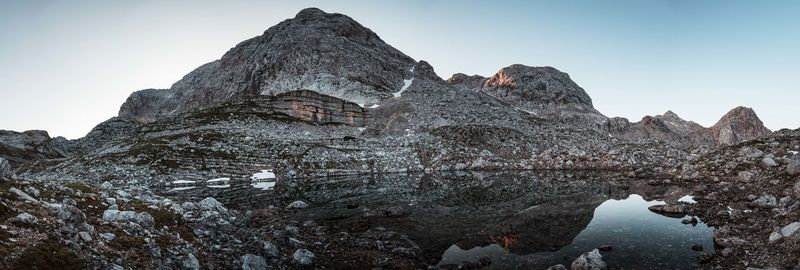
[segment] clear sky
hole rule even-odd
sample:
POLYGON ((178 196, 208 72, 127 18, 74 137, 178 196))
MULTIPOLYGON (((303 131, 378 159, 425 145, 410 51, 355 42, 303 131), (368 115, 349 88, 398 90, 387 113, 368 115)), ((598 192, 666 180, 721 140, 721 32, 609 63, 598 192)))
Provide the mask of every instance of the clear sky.
POLYGON ((45 129, 53 136, 81 137, 98 123, 115 115, 130 92, 146 88, 166 88, 197 66, 216 59, 239 42, 260 34, 269 27, 295 15, 302 8, 315 6, 327 11, 347 14, 379 34, 387 42, 415 59, 429 61, 443 79, 457 72, 489 76, 502 67, 517 63, 535 66, 553 66, 567 73, 590 94, 596 108, 608 116, 623 116, 637 122, 643 116, 672 110, 686 119, 709 127, 731 108, 740 105, 753 107, 770 129, 800 128, 800 1, 656 1, 635 0, 625 1, 389 1, 112 1, 18 1, 0 0, 0 129, 20 130, 45 129))

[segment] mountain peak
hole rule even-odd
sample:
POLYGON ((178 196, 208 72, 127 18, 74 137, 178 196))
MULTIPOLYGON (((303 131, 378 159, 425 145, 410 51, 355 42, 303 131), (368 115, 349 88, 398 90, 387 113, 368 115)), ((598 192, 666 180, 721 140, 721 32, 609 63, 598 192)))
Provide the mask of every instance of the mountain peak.
POLYGON ((302 10, 298 12, 295 18, 310 18, 321 17, 329 14, 316 7, 310 7, 308 8, 302 9, 302 10))
POLYGON ((771 133, 771 131, 765 127, 763 123, 752 108, 740 106, 737 106, 725 114, 715 125, 710 128, 720 144, 735 144, 744 141, 750 140, 771 133))
POLYGON ((262 35, 243 41, 224 54, 222 58, 199 67, 174 84, 170 89, 138 91, 131 95, 120 110, 119 117, 143 123, 148 123, 167 115, 177 114, 211 106, 218 103, 245 96, 272 95, 303 89, 361 104, 374 103, 391 97, 402 88, 411 68, 416 64, 415 60, 387 44, 375 33, 346 15, 334 13, 327 13, 317 8, 302 9, 296 16, 267 29, 262 35))

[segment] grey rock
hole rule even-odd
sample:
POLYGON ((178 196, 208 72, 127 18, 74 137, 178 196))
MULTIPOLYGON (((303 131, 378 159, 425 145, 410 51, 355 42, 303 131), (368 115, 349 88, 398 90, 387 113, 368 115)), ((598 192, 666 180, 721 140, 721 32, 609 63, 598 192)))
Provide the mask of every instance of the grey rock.
POLYGON ((772 208, 777 206, 777 200, 774 196, 767 194, 761 196, 753 202, 756 205, 760 207, 768 207, 772 208))
POLYGON ((787 168, 787 173, 791 175, 795 175, 800 174, 800 159, 796 158, 792 158, 788 161, 787 168))
POLYGON ((200 209, 208 211, 215 211, 219 213, 224 214, 228 213, 228 210, 223 204, 212 197, 207 197, 199 202, 197 205, 200 209))
POLYGON ((606 269, 606 263, 603 261, 598 249, 592 250, 592 251, 582 254, 579 258, 572 262, 571 267, 572 270, 599 270, 606 269))
POLYGON ((99 236, 106 241, 110 241, 114 240, 116 236, 112 233, 100 233, 99 236))
POLYGON ((564 265, 560 264, 556 264, 558 265, 554 265, 547 268, 546 270, 567 270, 567 269, 564 265))
POLYGON ((39 203, 39 201, 22 191, 14 187, 13 187, 9 189, 9 193, 10 192, 16 195, 21 199, 25 201, 35 203, 39 203))
POLYGON ((91 235, 87 232, 79 232, 79 235, 81 239, 85 242, 91 242, 92 240, 92 239, 91 235))
POLYGON ((293 253, 292 257, 295 263, 296 263, 303 266, 309 266, 314 264, 315 257, 314 253, 306 249, 298 249, 293 253))
POLYGON ((26 193, 30 194, 33 197, 39 197, 40 193, 40 191, 36 188, 32 186, 29 186, 25 188, 26 193))
POLYGON ((0 179, 5 179, 10 178, 12 177, 14 173, 12 168, 9 162, 5 159, 1 157, 0 158, 0 179))
POLYGON ((768 238, 768 242, 771 244, 773 244, 779 242, 783 237, 780 233, 776 232, 772 232, 769 236, 768 238))
POLYGON ((800 222, 793 222, 783 227, 780 232, 784 237, 788 238, 794 236, 800 228, 800 222))
POLYGON ((265 270, 269 267, 263 257, 251 254, 246 254, 241 257, 242 263, 242 269, 245 270, 265 270))
POLYGON ((263 245, 263 247, 265 254, 271 257, 278 257, 279 255, 279 250, 277 246, 273 244, 269 241, 265 241, 263 245))
POLYGON ((199 270, 200 268, 200 264, 198 260, 193 253, 189 253, 185 259, 183 260, 182 265, 184 269, 195 270, 199 270))
POLYGON ((102 189, 109 190, 113 188, 113 184, 108 181, 106 181, 104 182, 100 185, 101 190, 102 189))
POLYGON ((748 182, 752 180, 755 175, 751 172, 747 171, 742 171, 738 173, 738 178, 743 181, 746 182, 748 182))
POLYGON ((285 208, 290 209, 303 209, 308 207, 308 204, 302 201, 295 201, 291 203, 285 208))
POLYGON ((26 213, 20 213, 14 218, 14 222, 19 224, 28 225, 32 226, 37 224, 38 223, 38 219, 34 216, 30 214, 26 213))
POLYGON ((762 164, 767 167, 774 167, 778 166, 778 165, 773 158, 769 157, 766 157, 762 159, 762 164))
POLYGON ((124 221, 133 222, 138 224, 144 227, 151 227, 154 223, 154 218, 149 213, 145 212, 126 211, 112 210, 106 210, 103 214, 103 220, 108 221, 124 221))

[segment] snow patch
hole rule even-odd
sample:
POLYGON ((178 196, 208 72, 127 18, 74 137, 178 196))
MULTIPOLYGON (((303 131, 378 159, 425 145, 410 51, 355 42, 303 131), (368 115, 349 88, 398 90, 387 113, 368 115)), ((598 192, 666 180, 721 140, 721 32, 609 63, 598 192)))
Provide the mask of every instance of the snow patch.
POLYGON ((413 77, 412 79, 406 80, 404 80, 404 84, 402 88, 397 92, 393 93, 394 97, 400 97, 405 90, 411 85, 414 79, 413 77))
POLYGON ((275 175, 271 169, 267 170, 262 170, 259 172, 254 174, 249 178, 252 180, 258 180, 271 179, 275 179, 275 175))
POLYGON ((694 200, 694 196, 689 195, 685 195, 687 196, 684 196, 679 199, 678 198, 678 202, 683 202, 691 204, 695 204, 697 202, 694 200))
POLYGON ((208 188, 230 188, 231 185, 229 184, 225 184, 221 185, 207 185, 208 188))
POLYGON ((374 104, 368 107, 368 108, 372 109, 377 108, 381 105, 378 104, 374 104))

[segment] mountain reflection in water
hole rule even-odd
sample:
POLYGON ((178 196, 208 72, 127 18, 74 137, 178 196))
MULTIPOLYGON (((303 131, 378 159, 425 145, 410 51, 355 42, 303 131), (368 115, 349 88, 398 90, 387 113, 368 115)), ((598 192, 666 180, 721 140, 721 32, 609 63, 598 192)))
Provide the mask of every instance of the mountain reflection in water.
POLYGON ((560 263, 567 266, 581 254, 604 245, 612 246, 612 251, 600 252, 610 269, 687 269, 696 264, 696 257, 702 253, 690 249, 695 244, 703 245, 705 252, 713 252, 712 229, 701 222, 695 226, 681 224, 681 219, 662 216, 648 211, 647 206, 663 203, 653 199, 674 191, 667 187, 631 186, 606 179, 601 175, 586 175, 579 177, 568 174, 521 173, 461 173, 442 175, 385 175, 355 176, 278 182, 274 190, 263 191, 234 184, 232 189, 194 190, 184 196, 202 197, 213 195, 227 204, 245 208, 257 208, 282 204, 297 199, 309 202, 311 207, 298 211, 294 218, 298 220, 314 220, 329 228, 361 232, 380 227, 405 235, 418 246, 424 259, 429 263, 445 268, 456 267, 465 261, 475 262, 483 258, 491 259, 490 269, 537 269, 560 263), (392 217, 364 214, 389 208, 402 209, 403 215, 392 217))

